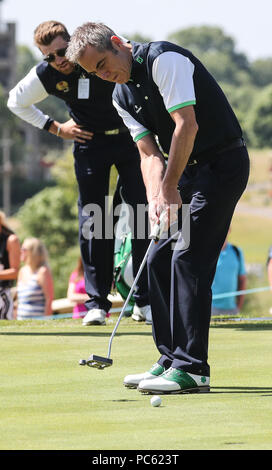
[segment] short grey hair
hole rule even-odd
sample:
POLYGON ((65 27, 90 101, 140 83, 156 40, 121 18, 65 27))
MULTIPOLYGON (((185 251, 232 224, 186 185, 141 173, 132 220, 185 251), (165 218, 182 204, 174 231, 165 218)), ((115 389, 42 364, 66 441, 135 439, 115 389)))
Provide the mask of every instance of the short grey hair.
POLYGON ((113 50, 111 40, 111 36, 116 35, 113 30, 102 23, 96 23, 88 22, 84 24, 76 28, 76 29, 72 35, 66 53, 66 57, 70 62, 77 63, 84 51, 87 46, 90 45, 96 48, 99 52, 103 52, 106 50, 113 50))

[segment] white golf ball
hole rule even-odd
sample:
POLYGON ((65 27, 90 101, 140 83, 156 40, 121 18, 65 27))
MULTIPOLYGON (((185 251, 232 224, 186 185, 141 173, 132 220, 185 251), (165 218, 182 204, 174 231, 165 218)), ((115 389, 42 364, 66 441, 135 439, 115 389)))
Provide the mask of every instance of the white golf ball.
POLYGON ((153 407, 158 407, 160 406, 162 401, 160 397, 158 396, 153 396, 150 401, 150 402, 153 407))

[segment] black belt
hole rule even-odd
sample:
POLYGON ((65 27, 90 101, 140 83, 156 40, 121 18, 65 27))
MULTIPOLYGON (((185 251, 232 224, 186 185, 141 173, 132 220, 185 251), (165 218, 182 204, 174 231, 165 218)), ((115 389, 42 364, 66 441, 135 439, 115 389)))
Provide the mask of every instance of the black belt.
POLYGON ((243 138, 238 138, 233 141, 229 144, 225 146, 215 150, 212 150, 210 154, 206 153, 205 154, 206 156, 203 155, 201 158, 197 159, 189 160, 188 164, 189 166, 197 164, 205 164, 215 160, 217 156, 229 151, 246 146, 245 142, 243 138))

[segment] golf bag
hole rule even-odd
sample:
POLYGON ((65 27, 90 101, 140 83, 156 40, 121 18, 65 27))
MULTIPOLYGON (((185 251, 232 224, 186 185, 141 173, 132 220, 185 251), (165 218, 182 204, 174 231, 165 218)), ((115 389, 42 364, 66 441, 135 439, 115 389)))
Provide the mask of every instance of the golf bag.
MULTIPOLYGON (((130 232, 121 236, 123 237, 119 239, 117 238, 115 242, 114 259, 114 275, 113 273, 115 287, 125 301, 127 297, 133 282, 132 257, 131 234, 130 232)), ((128 304, 131 308, 129 310, 133 308, 135 301, 132 294, 132 296, 128 304)))
MULTIPOLYGON (((115 211, 119 205, 119 216, 114 219, 116 227, 115 234, 114 251, 113 282, 114 286, 123 299, 126 300, 134 280, 132 264, 132 250, 131 237, 132 235, 129 227, 127 206, 122 194, 122 186, 121 179, 118 177, 117 185, 114 196, 113 205, 115 211)), ((128 303, 127 312, 129 316, 132 312, 135 301, 132 294, 130 301, 128 303)))

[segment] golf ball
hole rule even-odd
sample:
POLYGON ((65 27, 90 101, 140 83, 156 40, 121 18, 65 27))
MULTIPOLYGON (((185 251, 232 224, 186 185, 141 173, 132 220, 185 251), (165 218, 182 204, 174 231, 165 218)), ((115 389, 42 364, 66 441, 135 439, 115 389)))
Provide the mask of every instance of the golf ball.
POLYGON ((153 407, 158 407, 160 406, 162 401, 160 397, 158 396, 153 396, 150 401, 150 402, 153 407))

